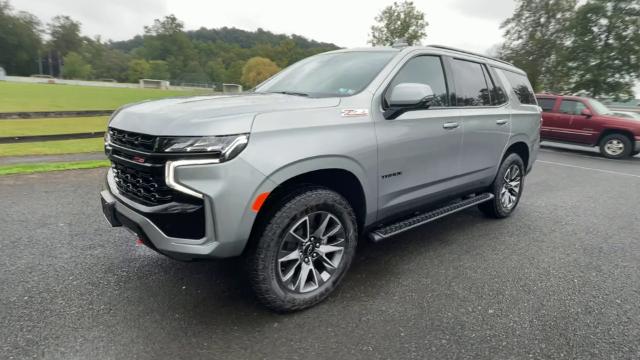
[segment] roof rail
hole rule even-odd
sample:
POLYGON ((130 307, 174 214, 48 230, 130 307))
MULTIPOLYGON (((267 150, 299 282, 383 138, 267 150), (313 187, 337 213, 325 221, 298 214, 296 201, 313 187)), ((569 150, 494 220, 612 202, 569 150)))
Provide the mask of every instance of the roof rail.
POLYGON ((439 45, 427 45, 430 47, 436 48, 453 51, 462 53, 476 56, 488 59, 502 63, 510 66, 514 66, 514 65, 506 61, 492 57, 469 51, 451 47, 439 45))

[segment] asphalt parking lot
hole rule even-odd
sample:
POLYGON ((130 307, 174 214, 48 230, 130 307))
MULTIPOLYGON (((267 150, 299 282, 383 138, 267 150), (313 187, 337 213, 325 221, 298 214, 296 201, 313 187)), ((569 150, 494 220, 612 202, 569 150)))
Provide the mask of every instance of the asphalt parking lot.
POLYGON ((0 276, 0 358, 91 359, 251 359, 255 358, 310 359, 468 358, 473 359, 570 358, 640 358, 640 158, 618 161, 603 159, 589 152, 543 148, 531 175, 526 180, 524 197, 515 215, 502 221, 484 219, 474 208, 379 244, 362 243, 353 266, 339 290, 318 307, 299 313, 278 316, 257 305, 235 261, 179 263, 134 244, 134 238, 124 229, 110 229, 101 215, 98 198, 105 169, 0 177, 0 276))

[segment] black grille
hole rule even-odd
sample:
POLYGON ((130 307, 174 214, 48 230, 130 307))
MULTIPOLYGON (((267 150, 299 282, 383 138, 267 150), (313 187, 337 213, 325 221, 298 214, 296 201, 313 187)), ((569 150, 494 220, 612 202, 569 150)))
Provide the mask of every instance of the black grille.
POLYGON ((153 206, 171 202, 173 199, 173 191, 167 187, 164 178, 164 174, 156 169, 142 170, 116 162, 112 162, 112 166, 115 183, 120 193, 124 196, 137 202, 147 205, 153 206))
MULTIPOLYGON (((204 207, 203 200, 179 192, 168 187, 165 182, 165 164, 169 158, 174 158, 185 156, 180 154, 167 154, 154 152, 157 137, 110 128, 110 145, 105 146, 105 151, 112 163, 113 179, 120 195, 138 204, 149 206, 159 206, 150 212, 146 212, 133 204, 126 204, 131 208, 142 214, 156 225, 162 232, 168 236, 180 238, 199 239, 205 236, 204 207)), ((129 227, 134 226, 136 232, 140 231, 136 224, 129 221, 133 225, 124 225, 129 227)))
POLYGON ((154 152, 157 137, 150 135, 143 134, 132 132, 130 132, 112 128, 110 128, 109 131, 110 138, 112 143, 134 150, 146 152, 154 152))

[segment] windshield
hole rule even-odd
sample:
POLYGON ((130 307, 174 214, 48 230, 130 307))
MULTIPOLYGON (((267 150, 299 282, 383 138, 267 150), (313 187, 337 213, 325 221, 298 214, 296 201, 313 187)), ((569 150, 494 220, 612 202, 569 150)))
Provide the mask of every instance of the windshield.
POLYGON ((589 99, 589 101, 593 109, 597 114, 602 115, 613 115, 612 111, 605 105, 598 101, 594 99, 589 99))
POLYGON ((256 88, 255 92, 262 93, 283 93, 302 96, 317 97, 349 96, 362 91, 398 52, 392 51, 356 51, 352 52, 331 53, 318 55, 304 60, 292 66, 256 88))

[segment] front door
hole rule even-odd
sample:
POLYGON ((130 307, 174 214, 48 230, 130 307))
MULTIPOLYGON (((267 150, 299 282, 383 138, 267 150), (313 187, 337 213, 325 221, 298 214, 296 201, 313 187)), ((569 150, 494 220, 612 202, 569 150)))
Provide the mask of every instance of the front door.
MULTIPOLYGON (((584 109, 588 109, 588 105, 584 101, 562 100, 561 109, 564 107, 573 112, 569 125, 569 131, 570 141, 583 144, 596 144, 599 133, 595 127, 598 126, 594 122, 591 116, 587 116, 583 114, 584 109)), ((590 108, 589 110, 593 112, 590 108)))
POLYGON ((591 135, 591 131, 585 130, 576 125, 582 121, 577 117, 583 117, 582 111, 588 107, 580 101, 574 100, 563 99, 556 114, 559 119, 561 119, 561 123, 553 129, 555 139, 568 142, 577 143, 582 143, 587 144, 591 135))
POLYGON ((442 60, 439 56, 422 55, 411 58, 401 68, 387 87, 378 94, 385 108, 392 87, 401 83, 420 83, 430 85, 436 97, 429 109, 409 111, 392 120, 385 120, 379 112, 375 123, 378 146, 379 178, 379 219, 389 215, 425 204, 456 185, 456 179, 460 174, 460 152, 462 143, 463 127, 460 117, 460 111, 449 107, 449 99, 442 60))

